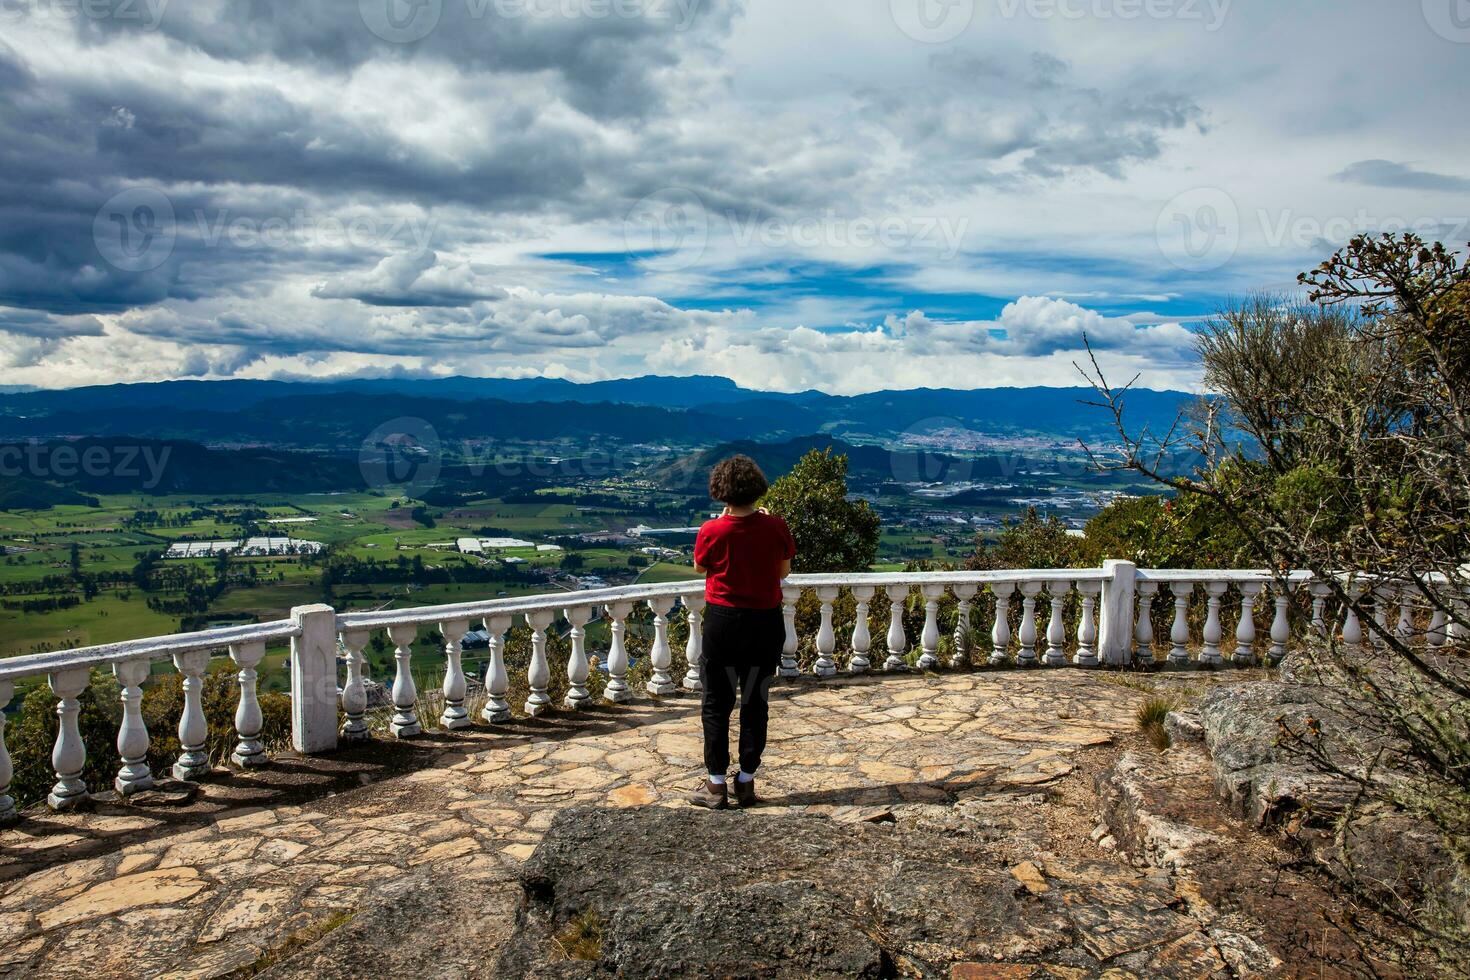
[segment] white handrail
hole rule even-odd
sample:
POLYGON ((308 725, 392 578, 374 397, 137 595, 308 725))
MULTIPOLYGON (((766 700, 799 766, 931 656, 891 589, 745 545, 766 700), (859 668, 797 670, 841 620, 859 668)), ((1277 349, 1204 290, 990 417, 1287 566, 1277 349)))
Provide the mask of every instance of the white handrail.
POLYGON ((203 651, 223 650, 231 646, 249 643, 276 642, 300 636, 301 629, 291 622, 283 620, 156 637, 145 638, 87 647, 0 659, 0 681, 9 681, 71 670, 104 666, 138 660, 160 661, 178 655, 203 651))

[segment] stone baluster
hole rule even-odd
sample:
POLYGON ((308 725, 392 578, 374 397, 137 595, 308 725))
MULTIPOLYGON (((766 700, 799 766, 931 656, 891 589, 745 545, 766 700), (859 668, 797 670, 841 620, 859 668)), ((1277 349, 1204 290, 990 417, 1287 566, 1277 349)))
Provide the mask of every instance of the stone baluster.
POLYGON ((1188 644, 1189 640, 1188 615, 1188 605, 1194 590, 1194 584, 1190 582, 1170 582, 1170 590, 1174 597, 1175 613, 1171 631, 1171 650, 1167 659, 1169 664, 1178 665, 1189 664, 1188 644))
POLYGON ((1152 608, 1153 600, 1159 590, 1158 582, 1138 581, 1136 585, 1137 609, 1134 634, 1134 663, 1141 665, 1152 665, 1156 662, 1153 651, 1154 633, 1152 618, 1152 608))
POLYGON ((1254 647, 1256 636, 1256 629, 1254 619, 1254 607, 1258 597, 1264 589, 1264 583, 1246 582, 1239 585, 1241 596, 1241 606, 1240 615, 1235 634, 1236 647, 1231 659, 1234 665, 1245 667, 1254 666, 1256 662, 1254 647))
POLYGON ((1041 582, 1023 582, 1019 588, 1023 599, 1023 612, 1018 634, 1019 651, 1016 659, 1017 667, 1034 667, 1039 663, 1036 652, 1038 637, 1038 628, 1036 607, 1037 598, 1043 587, 1041 582))
MULTIPOLYGON (((1437 650, 1443 648, 1448 640, 1448 617, 1444 609, 1437 605, 1433 609, 1426 636, 1429 648, 1437 650)), ((1442 596, 1439 601, 1443 601, 1442 596)))
POLYGON ((870 651, 872 642, 869 619, 871 601, 876 594, 876 588, 871 586, 858 586, 851 589, 856 602, 856 615, 851 641, 852 653, 848 667, 849 673, 865 673, 871 669, 870 651))
POLYGON ((702 663, 702 626, 703 612, 706 606, 705 595, 699 594, 685 597, 689 634, 685 649, 687 669, 682 685, 685 690, 693 692, 701 692, 703 688, 702 663))
POLYGON ((462 643, 465 635, 469 630, 469 623, 465 621, 451 621, 440 624, 440 631, 445 643, 446 667, 442 690, 444 704, 440 715, 440 727, 449 731, 465 729, 472 725, 464 705, 467 694, 467 683, 463 669, 462 657, 463 653, 462 643))
POLYGON ((1376 628, 1373 632, 1371 640, 1374 646, 1381 649, 1388 645, 1388 619, 1389 609, 1393 606, 1396 592, 1393 586, 1382 586, 1373 589, 1373 621, 1376 628))
POLYGON ((956 624, 953 636, 953 652, 951 657, 950 666, 956 669, 966 666, 970 658, 970 637, 972 608, 979 586, 975 584, 955 585, 954 590, 957 600, 956 624))
POLYGON ((609 679, 604 691, 604 699, 612 703, 621 704, 632 701, 632 694, 626 682, 629 663, 625 642, 626 620, 633 610, 633 604, 629 602, 612 603, 605 608, 611 621, 610 629, 611 637, 608 656, 609 679))
POLYGON ((12 681, 4 680, 0 682, 0 827, 18 821, 18 811, 14 799, 9 793, 13 775, 13 765, 5 740, 6 716, 5 712, 14 696, 14 686, 12 681))
POLYGON ((489 635, 489 656, 484 683, 487 700, 481 716, 484 721, 491 724, 503 724, 512 720, 512 712, 506 697, 509 690, 509 678, 505 663, 505 638, 512 625, 511 615, 498 615, 485 618, 484 625, 489 635))
POLYGON ((1354 606, 1364 591, 1364 587, 1356 583, 1349 583, 1345 589, 1348 601, 1345 611, 1342 632, 1342 640, 1344 648, 1351 652, 1361 651, 1363 636, 1363 631, 1360 619, 1354 606))
POLYGON ((1017 587, 1012 582, 1000 582, 992 584, 991 589, 996 601, 995 616, 991 636, 992 648, 988 665, 996 667, 1004 666, 1008 662, 1011 633, 1008 619, 1011 597, 1017 587))
POLYGON ((246 768, 254 768, 266 765, 268 760, 261 738, 263 726, 263 717, 258 697, 258 667, 267 652, 263 642, 232 645, 229 649, 229 656, 238 668, 237 681, 240 692, 234 720, 238 741, 231 758, 236 765, 246 768))
POLYGON ((837 672, 837 666, 833 657, 836 647, 836 638, 833 623, 833 606, 840 593, 837 587, 821 587, 816 590, 820 603, 820 625, 816 640, 818 656, 813 670, 817 677, 834 677, 837 672))
POLYGON ((1411 644, 1414 631, 1413 614, 1413 592, 1410 587, 1405 586, 1399 593, 1399 615, 1395 631, 1398 639, 1406 645, 1411 644))
POLYGON ((210 651, 195 651, 173 656, 174 665, 183 676, 184 707, 178 726, 178 737, 182 752, 172 768, 174 778, 185 781, 196 781, 209 774, 211 766, 207 751, 208 727, 202 701, 204 678, 210 659, 210 651))
POLYGON ((908 666, 905 656, 908 644, 903 621, 904 608, 909 594, 909 587, 905 585, 887 586, 885 590, 890 602, 890 622, 886 638, 887 658, 883 668, 888 671, 906 670, 908 666))
POLYGON ((1466 588, 1460 597, 1448 600, 1454 611, 1454 617, 1448 622, 1446 632, 1448 642, 1455 645, 1465 645, 1470 642, 1470 599, 1465 598, 1470 595, 1470 588, 1466 588))
POLYGON ((57 780, 48 797, 48 803, 55 810, 74 809, 88 798, 87 789, 82 774, 85 768, 86 750, 79 728, 80 696, 89 683, 90 671, 83 668, 53 673, 48 676, 49 685, 58 699, 56 711, 59 719, 59 727, 52 754, 52 764, 57 780))
POLYGON ((392 688, 392 697, 395 708, 389 730, 395 738, 404 739, 421 735, 423 730, 416 712, 417 688, 411 671, 412 645, 417 636, 418 629, 416 625, 409 624, 389 627, 388 634, 395 647, 395 676, 392 688))
POLYGON ((1274 594, 1275 613, 1270 633, 1271 643, 1269 654, 1272 665, 1280 664, 1287 654, 1287 647, 1290 637, 1290 625, 1289 612, 1291 597, 1291 585, 1277 585, 1274 594))
POLYGON ((796 624, 796 607, 801 595, 801 589, 796 587, 783 587, 783 613, 785 632, 785 637, 779 674, 782 678, 796 678, 800 672, 797 657, 799 642, 796 624))
POLYGON ((1067 662, 1065 651, 1066 635, 1064 616, 1065 602, 1071 588, 1071 582, 1052 582, 1047 584, 1047 590, 1050 602, 1050 613, 1046 632, 1047 650, 1042 663, 1047 666, 1065 666, 1067 662))
POLYGON ((531 640, 531 654, 527 677, 529 692, 524 708, 526 714, 535 719, 550 709, 551 700, 548 694, 551 676, 547 652, 547 641, 546 632, 554 620, 554 612, 547 610, 527 613, 525 619, 532 631, 531 640))
POLYGON ((672 609, 674 602, 673 597, 658 597, 648 601, 649 608, 653 611, 655 635, 650 654, 652 675, 646 686, 649 693, 656 696, 668 696, 676 693, 678 689, 672 678, 672 654, 668 633, 668 616, 672 609))
POLYGON ((575 711, 590 705, 590 692, 587 686, 590 675, 590 663, 585 650, 586 632, 585 627, 590 621, 593 610, 589 607, 569 607, 562 612, 570 627, 569 639, 570 651, 567 669, 569 689, 564 699, 565 706, 575 711))
POLYGON ((1331 588, 1329 584, 1321 582, 1314 582, 1308 587, 1312 597, 1312 606, 1310 628, 1318 637, 1328 637, 1330 629, 1325 614, 1327 600, 1331 594, 1331 588))
POLYGON ((1221 608, 1223 596, 1229 590, 1229 583, 1224 581, 1213 581, 1205 583, 1207 595, 1207 615, 1203 630, 1203 644, 1199 661, 1202 666, 1216 667, 1223 665, 1221 646, 1223 631, 1221 619, 1221 608))
POLYGON ((117 748, 122 764, 114 781, 114 787, 118 794, 125 797, 154 787, 154 780, 146 757, 150 742, 141 709, 143 693, 142 686, 149 676, 151 669, 150 661, 143 659, 113 664, 113 671, 121 689, 120 697, 123 713, 117 740, 117 748))
POLYGON ((917 664, 920 670, 932 670, 939 666, 938 652, 940 636, 938 622, 939 603, 945 592, 944 585, 927 584, 920 587, 925 603, 925 622, 921 637, 921 648, 922 652, 917 664))
POLYGON ((367 707, 367 697, 364 673, 364 651, 372 636, 368 631, 350 631, 342 634, 341 639, 346 661, 347 677, 342 690, 341 701, 345 718, 340 733, 343 740, 350 742, 369 740, 371 734, 365 718, 367 707))
POLYGON ((1082 609, 1077 633, 1078 647, 1073 663, 1078 666, 1090 667, 1099 665, 1097 646, 1096 605, 1102 590, 1102 582, 1081 581, 1075 584, 1081 596, 1082 609))

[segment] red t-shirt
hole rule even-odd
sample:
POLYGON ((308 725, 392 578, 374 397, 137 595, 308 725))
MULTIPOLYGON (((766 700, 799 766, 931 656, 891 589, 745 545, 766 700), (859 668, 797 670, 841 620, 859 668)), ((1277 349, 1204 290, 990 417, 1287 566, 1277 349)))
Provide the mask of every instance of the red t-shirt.
POLYGON ((782 606, 781 564, 795 556, 795 542, 783 518, 758 512, 744 517, 725 516, 705 523, 697 536, 694 555, 696 564, 708 570, 706 589, 706 602, 729 607, 755 609, 773 609, 782 606))

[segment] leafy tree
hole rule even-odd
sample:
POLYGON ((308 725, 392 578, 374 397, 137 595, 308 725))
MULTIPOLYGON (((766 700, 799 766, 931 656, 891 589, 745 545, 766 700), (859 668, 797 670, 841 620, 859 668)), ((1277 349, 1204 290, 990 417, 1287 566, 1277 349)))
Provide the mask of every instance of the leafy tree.
POLYGON ((792 571, 799 573, 867 571, 876 559, 880 534, 880 519, 865 500, 849 500, 847 483, 848 461, 847 456, 813 449, 797 462, 790 473, 774 482, 760 505, 784 518, 790 527, 797 549, 792 571))
POLYGON ((967 568, 980 570, 993 569, 1045 569, 1074 567, 1090 564, 1090 550, 1085 540, 1070 534, 1066 524, 1054 515, 1042 517, 1034 507, 1029 507, 1021 518, 1008 524, 994 545, 987 545, 982 537, 977 539, 976 553, 967 561, 967 568))

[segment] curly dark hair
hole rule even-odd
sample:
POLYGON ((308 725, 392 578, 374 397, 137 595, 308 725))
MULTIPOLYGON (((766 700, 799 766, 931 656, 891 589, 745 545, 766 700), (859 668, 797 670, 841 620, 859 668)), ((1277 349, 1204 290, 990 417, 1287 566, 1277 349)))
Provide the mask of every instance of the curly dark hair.
POLYGON ((711 498, 731 506, 740 507, 750 506, 764 496, 769 487, 767 479, 755 461, 746 455, 736 455, 717 464, 711 471, 709 482, 709 491, 711 498))

